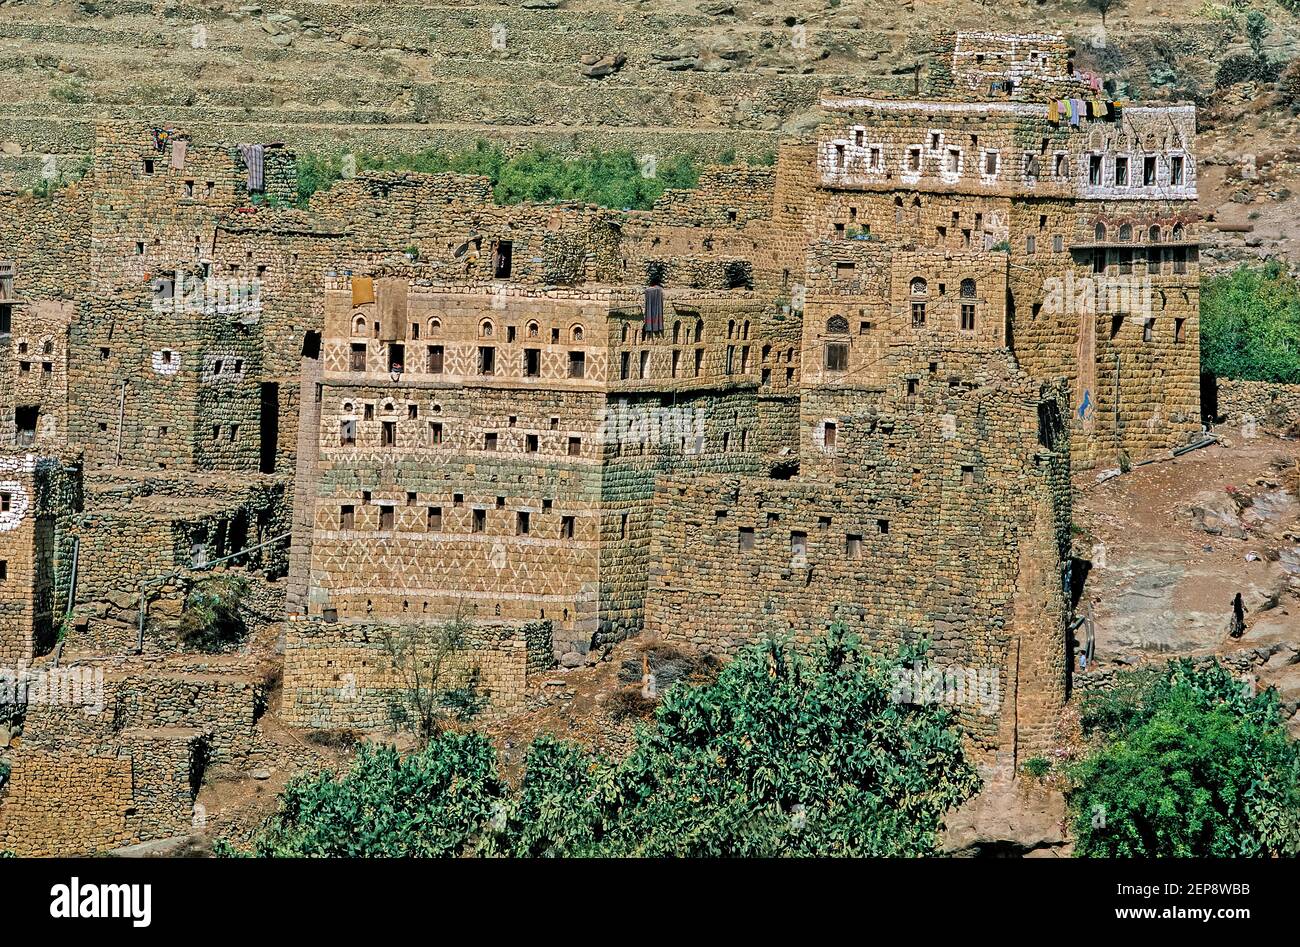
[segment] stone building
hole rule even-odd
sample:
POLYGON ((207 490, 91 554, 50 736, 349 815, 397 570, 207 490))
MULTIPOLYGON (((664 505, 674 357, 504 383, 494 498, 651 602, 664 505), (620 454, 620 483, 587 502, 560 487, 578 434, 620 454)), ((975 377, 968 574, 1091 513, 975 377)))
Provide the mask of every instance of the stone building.
MULTIPOLYGON (((1095 79, 1077 74, 1059 35, 950 37, 913 98, 828 96, 815 134, 783 144, 772 167, 709 167, 694 190, 668 190, 651 211, 619 211, 574 203, 497 205, 486 177, 362 172, 296 204, 295 157, 282 147, 207 143, 185 130, 102 122, 86 179, 45 199, 0 194, 12 227, 0 242, 0 616, 0 657, 17 661, 48 654, 64 619, 68 654, 119 659, 137 692, 136 665, 181 650, 172 630, 189 589, 215 559, 250 577, 265 621, 286 620, 282 715, 295 726, 380 728, 397 681, 383 651, 386 632, 469 623, 465 655, 501 713, 520 708, 529 675, 642 631, 722 654, 771 632, 806 641, 841 623, 883 651, 924 636, 937 664, 977 687, 956 709, 981 756, 1011 758, 1042 746, 1068 691, 1070 465, 1112 464, 1180 446, 1200 430, 1195 115, 1191 106, 1140 107, 1107 99, 1095 79)), ((141 715, 135 750, 92 733, 81 751, 125 787, 133 766, 164 759, 167 826, 184 821, 185 769, 224 738, 206 715, 161 733, 141 715)), ((35 786, 62 779, 37 750, 18 772, 35 786)), ((149 827, 117 817, 98 837, 116 842, 148 836, 149 827)), ((49 820, 49 807, 26 795, 34 819, 49 820)), ((234 716, 248 717, 242 678, 234 716)))
POLYGON ((881 333, 891 341, 910 331, 920 338, 950 331, 986 337, 990 321, 1024 369, 1041 380, 1064 375, 1073 385, 1071 428, 1075 463, 1086 466, 1180 445, 1200 430, 1196 164, 1192 149, 1196 114, 1192 105, 1140 106, 1114 101, 1100 90, 1100 80, 1075 73, 1060 36, 965 34, 953 38, 950 68, 932 70, 925 101, 836 96, 822 101, 827 120, 817 132, 816 175, 819 185, 809 238, 845 241, 842 269, 853 272, 853 240, 895 251, 929 253, 932 260, 956 259, 973 251, 992 284, 975 273, 937 281, 919 265, 907 286, 891 291, 889 312, 871 312, 871 299, 843 299, 869 318, 852 320, 870 326, 850 345, 848 374, 872 374, 881 333))

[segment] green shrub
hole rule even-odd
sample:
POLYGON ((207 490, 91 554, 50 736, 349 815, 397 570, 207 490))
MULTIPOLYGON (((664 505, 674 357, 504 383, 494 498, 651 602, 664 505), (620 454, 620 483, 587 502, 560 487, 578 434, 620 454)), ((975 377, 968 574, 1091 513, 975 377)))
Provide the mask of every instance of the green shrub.
POLYGON ((58 102, 69 104, 84 104, 91 99, 84 83, 79 79, 73 78, 51 89, 49 94, 52 99, 58 102))
POLYGON ((248 630, 241 611, 241 604, 249 589, 248 581, 243 575, 225 574, 204 578, 195 583, 187 595, 177 630, 178 637, 186 647, 199 651, 216 652, 225 650, 238 642, 246 635, 248 630))
POLYGON ((319 191, 327 190, 343 177, 343 164, 341 156, 332 155, 298 154, 296 158, 297 194, 299 207, 306 207, 311 196, 319 191))
POLYGON ((614 781, 616 771, 608 763, 574 744, 542 736, 529 747, 524 776, 491 843, 491 853, 518 857, 585 856, 602 854, 601 845, 605 824, 616 812, 614 781))
POLYGON ((1022 770, 1026 775, 1036 779, 1042 779, 1051 771, 1051 764, 1049 760, 1042 756, 1035 756, 1028 759, 1022 766, 1022 770))
POLYGON ((1252 81, 1266 84, 1276 82, 1284 64, 1253 53, 1238 53, 1226 57, 1222 60, 1216 73, 1216 87, 1223 88, 1241 82, 1252 81))
MULTIPOLYGON (((659 163, 654 177, 644 177, 639 160, 628 150, 599 151, 575 156, 540 147, 509 157, 501 148, 480 140, 471 148, 455 152, 430 149, 410 154, 360 157, 357 167, 362 170, 486 175, 493 184, 495 200, 501 205, 529 202, 577 201, 617 209, 649 209, 667 188, 693 188, 698 182, 698 170, 692 158, 678 156, 659 163)), ((312 194, 330 187, 342 177, 342 159, 332 156, 300 155, 297 160, 299 205, 304 207, 312 194)))
POLYGON ((1082 715, 1085 731, 1104 736, 1106 743, 1071 768, 1069 798, 1080 857, 1259 857, 1300 855, 1300 748, 1286 736, 1275 689, 1253 696, 1225 667, 1215 664, 1199 671, 1186 659, 1170 663, 1163 673, 1106 700, 1093 702, 1091 711, 1082 715))
POLYGON ((1262 266, 1242 266, 1228 274, 1205 278, 1202 283, 1200 333, 1202 371, 1221 377, 1282 383, 1300 383, 1300 286, 1277 261, 1270 261, 1262 266))
POLYGON ((419 755, 401 760, 391 748, 365 748, 348 777, 317 776, 297 780, 283 793, 280 810, 255 847, 263 855, 325 855, 490 854, 518 856, 635 856, 920 855, 932 853, 943 813, 972 795, 980 785, 948 712, 934 705, 914 706, 896 700, 894 671, 921 654, 911 649, 890 660, 870 657, 857 640, 836 629, 807 655, 774 641, 746 648, 706 686, 677 683, 668 689, 652 725, 639 729, 636 747, 627 759, 614 764, 576 745, 542 737, 529 748, 521 785, 507 797, 490 744, 483 737, 439 733, 419 755))
POLYGON ((906 650, 892 660, 870 657, 857 639, 836 628, 805 655, 773 641, 743 649, 710 686, 669 688, 652 729, 642 731, 636 748, 620 767, 616 792, 621 804, 606 847, 611 854, 652 856, 917 855, 931 853, 944 811, 971 796, 980 785, 948 713, 937 706, 904 704, 895 698, 895 670, 918 659, 920 651, 906 650))
POLYGON ((350 772, 338 778, 328 773, 295 778, 282 792, 278 810, 256 843, 256 855, 282 857, 425 857, 458 856, 473 852, 479 846, 486 823, 499 808, 506 789, 498 774, 495 753, 489 740, 480 734, 439 733, 420 752, 402 759, 393 747, 362 744, 350 772))

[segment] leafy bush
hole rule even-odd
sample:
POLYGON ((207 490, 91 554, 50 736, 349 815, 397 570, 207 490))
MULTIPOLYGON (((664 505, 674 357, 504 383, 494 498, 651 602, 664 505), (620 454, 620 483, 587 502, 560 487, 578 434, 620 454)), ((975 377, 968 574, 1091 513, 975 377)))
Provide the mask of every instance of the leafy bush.
POLYGON ((1069 796, 1079 855, 1107 857, 1257 857, 1300 854, 1300 748, 1286 736, 1275 689, 1253 696, 1224 667, 1215 664, 1199 671, 1187 659, 1169 664, 1163 673, 1123 695, 1097 701, 1081 717, 1085 730, 1104 736, 1108 742, 1071 768, 1069 796))
POLYGON ((542 737, 530 747, 521 784, 507 799, 490 745, 482 736, 438 733, 422 753, 402 761, 391 748, 367 748, 344 780, 323 776, 297 780, 285 791, 279 812, 255 848, 262 855, 501 854, 515 856, 655 856, 922 855, 932 852, 943 812, 974 794, 980 783, 948 713, 938 706, 910 706, 895 699, 894 669, 920 656, 911 648, 892 660, 870 657, 856 639, 834 629, 808 656, 773 641, 747 648, 709 684, 694 687, 680 681, 667 690, 652 726, 638 730, 637 745, 626 760, 614 764, 572 744, 542 737))
POLYGON ((310 197, 318 191, 328 190, 337 181, 343 178, 343 161, 338 155, 297 154, 296 159, 297 193, 299 207, 306 207, 310 197))
POLYGON ((602 836, 606 821, 617 813, 615 781, 616 771, 606 763, 575 744, 541 736, 529 749, 524 777, 490 845, 490 853, 517 857, 586 856, 602 854, 602 836))
POLYGON ((1287 383, 1300 383, 1300 284, 1286 273, 1277 261, 1270 261, 1261 267, 1241 266, 1229 274, 1206 278, 1202 283, 1200 328, 1202 371, 1221 377, 1287 383))
POLYGON ((84 104, 90 100, 90 95, 84 82, 76 78, 72 78, 61 84, 51 88, 49 95, 55 101, 68 104, 84 104))
POLYGON ((1285 103, 1292 108, 1300 108, 1300 57, 1291 61, 1281 78, 1279 84, 1279 90, 1285 103))
POLYGON ((1051 768, 1051 764, 1049 760, 1042 756, 1035 756, 1028 759, 1022 766, 1022 770, 1026 775, 1036 779, 1041 779, 1047 775, 1051 768))
POLYGON ((421 752, 402 759, 393 747, 362 744, 352 769, 339 779, 328 773, 295 778, 281 794, 279 808, 256 843, 257 855, 284 857, 425 857, 458 856, 476 849, 487 820, 495 813, 506 790, 497 772, 495 753, 489 740, 480 734, 439 733, 421 752))
POLYGON ((201 651, 216 652, 226 650, 244 637, 248 630, 242 614, 241 603, 249 590, 248 579, 235 573, 204 578, 195 583, 186 597, 185 604, 177 629, 178 637, 186 647, 201 651))
POLYGON ((1223 58, 1217 71, 1215 80, 1217 88, 1224 88, 1240 82, 1252 81, 1262 83, 1271 83, 1276 82, 1281 72, 1283 64, 1252 53, 1239 53, 1223 58))
POLYGON ((980 783, 947 712, 936 706, 915 706, 895 700, 894 670, 919 658, 919 650, 905 650, 892 660, 870 657, 857 639, 835 628, 805 657, 790 647, 771 641, 744 649, 710 686, 669 688, 652 729, 644 732, 618 775, 619 818, 612 825, 606 850, 616 855, 737 856, 812 855, 921 855, 932 851, 943 812, 974 794, 980 783))

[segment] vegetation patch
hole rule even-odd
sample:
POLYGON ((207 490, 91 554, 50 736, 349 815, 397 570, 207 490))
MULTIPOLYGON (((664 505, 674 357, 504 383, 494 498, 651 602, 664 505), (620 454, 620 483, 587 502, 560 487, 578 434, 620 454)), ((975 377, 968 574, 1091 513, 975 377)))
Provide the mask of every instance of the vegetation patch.
MULTIPOLYGON (((807 655, 771 640, 745 649, 708 684, 693 686, 683 680, 667 689, 651 724, 640 726, 634 751, 622 762, 612 762, 573 743, 540 737, 530 748, 518 788, 503 782, 493 747, 485 735, 441 730, 417 753, 404 759, 391 747, 363 745, 351 772, 339 777, 324 773, 301 776, 285 788, 277 811, 256 840, 252 853, 264 856, 502 855, 507 856, 868 856, 932 854, 944 812, 970 797, 981 785, 949 712, 938 706, 905 704, 896 699, 894 670, 920 658, 923 648, 907 648, 891 659, 871 656, 856 639, 837 627, 807 655)), ((224 842, 218 853, 236 853, 224 842)))
MULTIPOLYGON (((497 204, 574 201, 617 209, 648 210, 668 188, 695 188, 700 172, 695 158, 680 155, 658 163, 652 172, 629 150, 621 149, 573 155, 538 146, 511 157, 501 148, 480 140, 473 148, 452 152, 432 148, 415 153, 385 156, 363 155, 355 161, 358 170, 481 175, 491 180, 497 204)), ((326 190, 344 176, 344 159, 339 155, 299 155, 297 160, 299 204, 303 207, 316 191, 326 190)))
POLYGON ((1278 261, 1269 261, 1261 266, 1242 266, 1227 274, 1205 278, 1202 283, 1200 331, 1202 371, 1219 377, 1291 384, 1300 383, 1300 286, 1278 261))
POLYGON ((222 574, 198 580, 187 594, 183 611, 177 626, 177 634, 184 646, 196 651, 217 652, 228 650, 244 639, 248 631, 242 612, 241 605, 249 590, 248 580, 244 576, 235 574, 222 574))
POLYGON ((1185 659, 1170 663, 1162 672, 1125 679, 1119 689, 1086 698, 1080 720, 1085 734, 1093 738, 1094 749, 1069 768, 1067 793, 1079 857, 1271 857, 1300 855, 1300 746, 1287 737, 1275 689, 1256 694, 1218 663, 1199 669, 1185 659))

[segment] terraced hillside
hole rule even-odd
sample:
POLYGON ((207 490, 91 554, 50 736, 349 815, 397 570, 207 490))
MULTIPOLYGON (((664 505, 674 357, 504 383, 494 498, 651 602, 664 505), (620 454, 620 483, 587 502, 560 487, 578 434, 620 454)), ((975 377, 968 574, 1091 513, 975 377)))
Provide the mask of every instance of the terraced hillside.
MULTIPOLYGON (((761 155, 782 135, 807 128, 815 101, 824 90, 864 89, 909 91, 925 83, 931 34, 941 29, 1063 30, 1074 40, 1082 69, 1094 64, 1122 77, 1135 98, 1213 97, 1217 63, 1246 46, 1242 16, 1225 7, 1135 0, 1110 11, 1107 28, 1085 3, 868 2, 864 0, 736 0, 452 0, 448 2, 297 2, 291 7, 187 0, 0 0, 0 186, 29 186, 44 174, 74 173, 90 144, 97 115, 179 124, 216 141, 283 141, 299 150, 393 152, 462 145, 487 136, 516 148, 540 141, 569 150, 629 145, 641 152, 761 155)), ((1273 24, 1265 48, 1278 60, 1293 59, 1300 36, 1295 15, 1270 0, 1264 9, 1273 24)))

